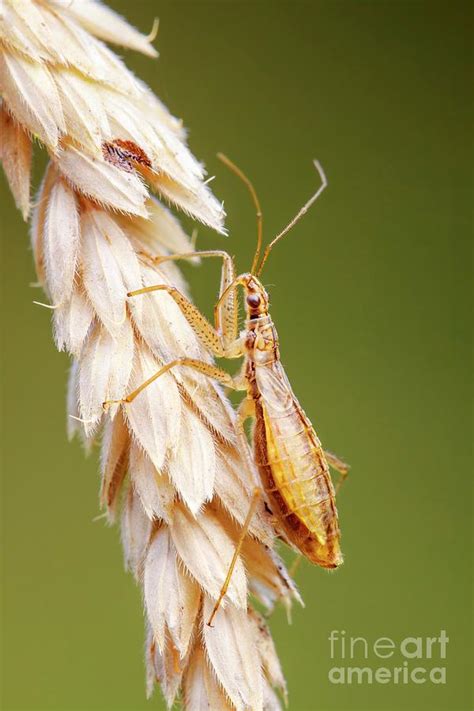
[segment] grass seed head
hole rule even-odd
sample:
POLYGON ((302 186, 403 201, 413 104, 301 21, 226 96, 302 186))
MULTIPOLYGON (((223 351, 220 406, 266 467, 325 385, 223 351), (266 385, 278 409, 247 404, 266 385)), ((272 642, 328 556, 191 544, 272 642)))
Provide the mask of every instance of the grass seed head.
POLYGON ((211 360, 177 306, 166 292, 127 300, 127 291, 162 282, 187 290, 176 264, 156 265, 152 256, 190 251, 193 244, 163 200, 224 234, 224 210, 206 185, 204 169, 187 148, 182 124, 102 41, 106 40, 154 56, 158 55, 148 39, 105 5, 94 0, 5 0, 0 25, 0 155, 16 203, 26 220, 30 214, 31 141, 38 138, 52 159, 39 190, 32 216, 31 238, 37 274, 51 302, 54 339, 59 350, 67 350, 72 356, 67 407, 69 435, 79 434, 87 448, 100 441, 102 478, 100 500, 110 522, 119 517, 126 565, 143 588, 147 622, 146 657, 148 694, 158 680, 170 708, 179 695, 185 709, 219 708, 257 711, 280 707, 272 687, 284 689, 284 682, 269 632, 248 606, 249 591, 270 609, 279 597, 287 601, 298 595, 279 557, 269 549, 274 533, 262 505, 256 513, 227 594, 211 628, 205 625, 220 591, 251 497, 251 478, 236 442, 233 411, 218 386, 201 374, 178 368, 155 381, 130 404, 103 409, 104 400, 119 400, 171 360, 185 356, 211 360))

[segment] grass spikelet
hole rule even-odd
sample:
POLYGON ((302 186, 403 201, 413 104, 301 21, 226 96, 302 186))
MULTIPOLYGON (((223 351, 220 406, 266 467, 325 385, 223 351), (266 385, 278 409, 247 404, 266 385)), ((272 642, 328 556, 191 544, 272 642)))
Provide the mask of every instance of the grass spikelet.
POLYGON ((192 242, 161 199, 224 234, 224 211, 205 183, 204 170, 185 145, 183 127, 102 41, 113 42, 156 58, 157 52, 146 37, 97 0, 5 0, 0 21, 1 157, 15 202, 26 220, 30 213, 31 140, 38 139, 47 151, 51 161, 38 193, 32 216, 32 246, 38 277, 51 303, 54 339, 59 350, 68 350, 72 359, 67 407, 69 435, 79 434, 88 449, 94 441, 101 442, 101 503, 110 521, 119 520, 127 568, 143 588, 147 622, 146 641, 147 687, 149 695, 158 680, 169 708, 178 698, 189 711, 207 708, 261 711, 280 707, 272 687, 284 689, 284 682, 269 632, 249 606, 249 591, 270 609, 278 598, 288 603, 298 595, 280 560, 271 550, 274 533, 263 505, 259 505, 222 606, 212 628, 205 624, 219 595, 252 494, 252 479, 236 440, 233 410, 218 386, 203 375, 178 368, 155 381, 131 403, 103 409, 103 401, 121 399, 169 361, 184 356, 210 360, 174 301, 164 292, 127 300, 127 292, 147 285, 163 283, 187 289, 176 264, 156 265, 153 257, 190 250, 192 242))

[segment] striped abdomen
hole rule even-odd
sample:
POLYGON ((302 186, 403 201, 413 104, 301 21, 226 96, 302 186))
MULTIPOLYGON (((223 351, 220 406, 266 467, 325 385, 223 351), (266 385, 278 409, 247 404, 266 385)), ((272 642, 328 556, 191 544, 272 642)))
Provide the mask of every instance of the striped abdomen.
POLYGON ((279 360, 269 364, 257 366, 255 373, 255 420, 254 440, 255 460, 265 487, 273 513, 277 516, 285 534, 291 543, 313 562, 327 568, 333 568, 343 563, 339 543, 340 534, 334 492, 327 463, 319 441, 311 424, 294 396, 279 360))

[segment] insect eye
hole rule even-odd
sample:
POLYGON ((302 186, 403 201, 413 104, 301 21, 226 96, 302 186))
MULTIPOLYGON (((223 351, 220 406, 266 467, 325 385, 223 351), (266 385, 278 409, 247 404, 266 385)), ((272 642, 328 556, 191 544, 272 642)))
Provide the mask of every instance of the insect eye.
POLYGON ((249 294, 247 297, 247 303, 250 307, 255 308, 259 306, 261 302, 261 298, 258 294, 254 293, 255 294, 249 294))

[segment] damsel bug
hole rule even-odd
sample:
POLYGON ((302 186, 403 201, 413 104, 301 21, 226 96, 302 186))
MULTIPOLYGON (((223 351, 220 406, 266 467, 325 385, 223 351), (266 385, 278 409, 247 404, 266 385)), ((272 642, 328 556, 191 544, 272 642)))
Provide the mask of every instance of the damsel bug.
MULTIPOLYGON (((216 366, 190 358, 182 358, 171 361, 120 402, 131 403, 151 382, 175 366, 191 367, 232 388, 248 391, 238 410, 237 426, 240 437, 245 438, 243 425, 246 418, 253 417, 255 421, 253 436, 254 460, 269 504, 283 537, 310 561, 325 568, 334 568, 341 564, 340 535, 334 488, 331 480, 328 463, 339 471, 342 479, 348 473, 348 466, 334 455, 324 451, 312 425, 294 395, 280 360, 278 337, 269 312, 269 297, 259 278, 270 253, 276 244, 306 212, 328 185, 320 164, 315 161, 322 185, 285 228, 269 243, 260 259, 262 244, 262 214, 258 198, 250 181, 228 158, 220 154, 221 160, 243 180, 250 192, 257 211, 257 247, 250 272, 236 276, 233 258, 224 251, 213 250, 157 257, 156 262, 197 257, 217 257, 223 260, 220 293, 214 312, 214 328, 198 309, 176 288, 165 285, 148 286, 129 293, 130 297, 161 290, 166 291, 171 295, 202 342, 217 357, 233 358, 244 357, 243 371, 235 378, 216 366), (239 286, 245 290, 246 327, 238 337, 237 290, 239 286)), ((210 619, 210 625, 227 590, 237 558, 261 491, 256 490, 223 587, 210 619)))

